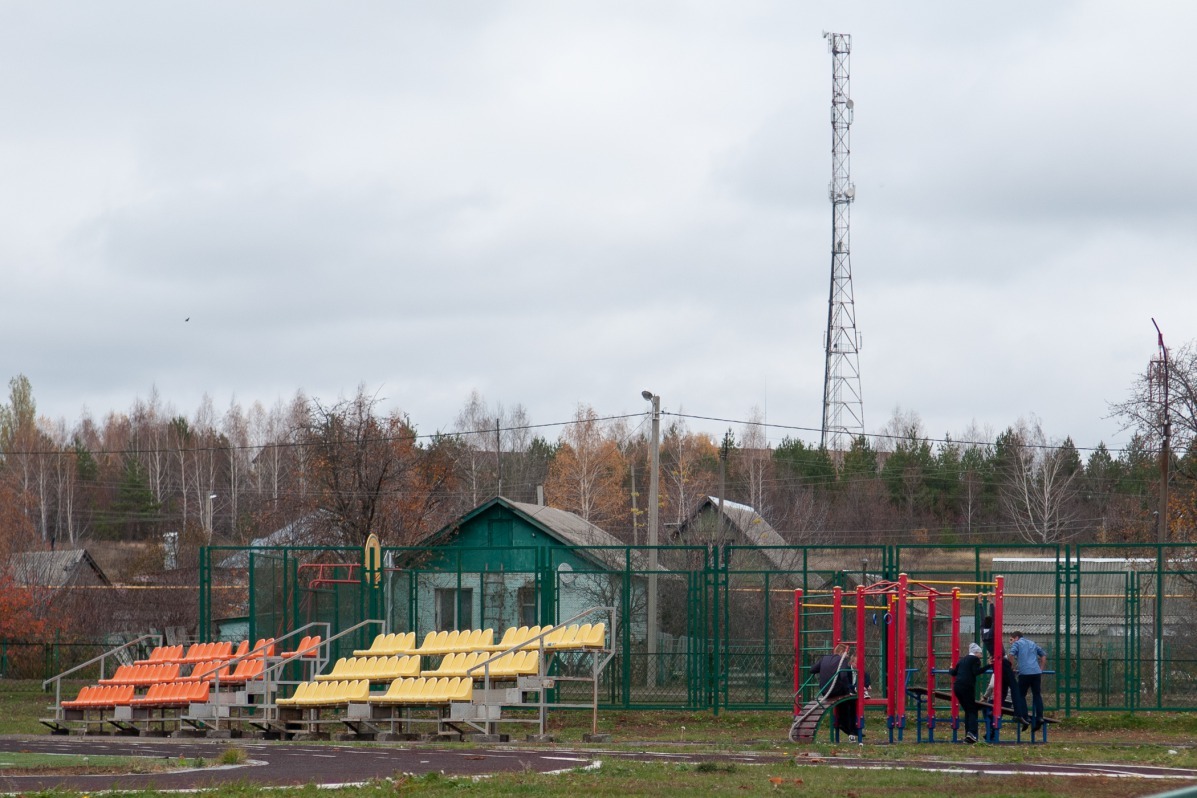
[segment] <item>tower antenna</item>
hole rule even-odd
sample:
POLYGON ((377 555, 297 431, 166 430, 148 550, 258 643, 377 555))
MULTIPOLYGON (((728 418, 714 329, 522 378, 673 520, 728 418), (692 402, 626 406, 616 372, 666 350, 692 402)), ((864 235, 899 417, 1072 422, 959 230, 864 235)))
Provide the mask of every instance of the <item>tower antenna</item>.
POLYGON ((833 137, 832 158, 832 178, 828 189, 833 212, 832 259, 828 319, 825 340, 826 359, 821 443, 833 456, 846 451, 855 436, 864 433, 863 409, 858 356, 862 341, 856 327, 850 256, 850 207, 855 197, 855 187, 850 178, 850 143, 849 130, 853 117, 854 104, 849 95, 849 58, 851 50, 851 35, 825 32, 833 59, 833 87, 831 117, 833 137))

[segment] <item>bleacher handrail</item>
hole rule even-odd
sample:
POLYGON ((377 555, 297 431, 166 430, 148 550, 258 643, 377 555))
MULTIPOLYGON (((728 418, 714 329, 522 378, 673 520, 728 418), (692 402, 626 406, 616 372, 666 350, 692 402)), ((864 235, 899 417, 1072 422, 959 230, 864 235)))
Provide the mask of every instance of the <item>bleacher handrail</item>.
POLYGON ((68 675, 99 662, 100 666, 100 678, 104 678, 104 661, 118 652, 142 643, 148 640, 157 640, 157 645, 162 645, 163 639, 162 634, 147 634, 139 637, 122 645, 104 652, 98 656, 71 668, 43 681, 42 688, 44 693, 52 682, 55 686, 55 703, 56 711, 61 705, 61 681, 68 675))

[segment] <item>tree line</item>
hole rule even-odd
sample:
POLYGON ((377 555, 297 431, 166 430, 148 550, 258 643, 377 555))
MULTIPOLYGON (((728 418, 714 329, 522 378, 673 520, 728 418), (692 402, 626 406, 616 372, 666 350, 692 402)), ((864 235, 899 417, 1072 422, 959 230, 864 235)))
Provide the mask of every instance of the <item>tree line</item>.
MULTIPOLYGON (((301 393, 271 406, 232 404, 221 413, 209 397, 188 417, 156 394, 97 420, 87 415, 73 424, 38 415, 32 386, 23 375, 13 378, 0 413, 0 552, 81 545, 92 540, 157 541, 172 531, 190 548, 208 543, 238 545, 300 521, 316 543, 359 545, 373 532, 389 545, 413 545, 496 494, 521 502, 540 502, 576 513, 631 545, 645 542, 650 455, 649 425, 643 416, 601 417, 593 407, 583 406, 551 436, 532 423, 522 405, 506 408, 473 392, 448 430, 424 433, 402 411, 382 411, 380 399, 360 386, 353 396, 328 403, 301 393)), ((1021 419, 995 435, 972 428, 955 439, 929 437, 916 414, 896 412, 879 434, 857 437, 847 452, 832 452, 794 436, 770 445, 769 426, 758 409, 719 438, 691 430, 684 413, 664 413, 660 446, 660 541, 668 544, 690 511, 708 495, 753 506, 789 543, 801 544, 884 542, 981 543, 1127 542, 1156 540, 1162 407, 1150 372, 1145 372, 1111 411, 1135 434, 1124 450, 1079 450, 1070 438, 1051 439, 1036 421, 1021 419)), ((1197 358, 1191 343, 1172 362, 1173 459, 1168 517, 1172 540, 1192 540, 1196 520, 1197 406, 1192 394, 1197 358)))

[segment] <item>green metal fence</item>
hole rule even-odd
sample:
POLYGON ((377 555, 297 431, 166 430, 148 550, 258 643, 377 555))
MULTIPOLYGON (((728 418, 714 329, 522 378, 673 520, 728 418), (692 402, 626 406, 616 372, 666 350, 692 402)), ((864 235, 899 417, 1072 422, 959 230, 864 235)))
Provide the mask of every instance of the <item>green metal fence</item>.
MULTIPOLYGON (((1005 628, 1018 629, 1047 649, 1052 673, 1044 678, 1045 701, 1057 711, 1189 709, 1197 707, 1197 636, 1191 632, 1197 603, 1197 547, 1179 545, 967 546, 817 546, 764 548, 749 545, 659 546, 657 580, 659 618, 656 655, 650 655, 646 594, 650 583, 644 547, 384 548, 382 572, 368 570, 361 548, 206 548, 201 552, 200 637, 213 640, 220 630, 214 607, 249 618, 251 638, 270 637, 318 620, 342 629, 369 618, 385 620, 390 631, 426 632, 441 628, 478 628, 555 623, 588 606, 614 606, 617 624, 610 634, 618 653, 604 674, 600 695, 608 707, 712 710, 789 707, 793 700, 793 590, 815 591, 896 578, 902 571, 922 580, 987 582, 1000 573, 1006 580, 1005 628)), ((830 644, 830 618, 815 616, 804 620, 804 652, 812 656, 830 644)), ((908 656, 912 667, 923 667, 925 623, 911 616, 908 656)), ((974 640, 986 607, 983 599, 967 603, 961 629, 963 643, 974 640)), ((882 665, 888 626, 872 618, 866 634, 872 660, 882 665)), ((368 646, 372 630, 342 643, 334 657, 368 646)), ((934 629, 937 641, 949 633, 941 623, 934 629)))

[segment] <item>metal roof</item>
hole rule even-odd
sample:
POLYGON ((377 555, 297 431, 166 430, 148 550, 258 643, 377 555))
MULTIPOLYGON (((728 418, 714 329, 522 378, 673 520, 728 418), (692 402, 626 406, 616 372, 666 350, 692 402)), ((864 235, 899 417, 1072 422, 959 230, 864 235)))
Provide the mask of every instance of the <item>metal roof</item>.
POLYGON ((93 580, 100 584, 111 585, 110 580, 88 552, 84 549, 41 551, 24 552, 12 555, 9 561, 13 577, 19 584, 46 587, 59 588, 87 582, 85 575, 90 571, 93 580))

